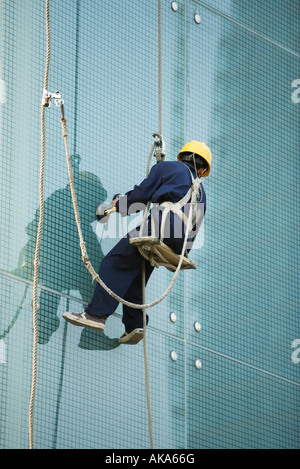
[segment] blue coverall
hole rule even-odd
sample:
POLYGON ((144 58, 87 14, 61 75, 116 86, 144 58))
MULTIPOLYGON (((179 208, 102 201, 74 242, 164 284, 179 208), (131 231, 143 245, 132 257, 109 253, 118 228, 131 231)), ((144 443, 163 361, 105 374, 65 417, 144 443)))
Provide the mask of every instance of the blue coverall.
MULTIPOLYGON (((140 185, 136 185, 133 189, 120 198, 116 205, 117 210, 122 216, 126 216, 131 205, 138 203, 146 204, 151 200, 153 204, 159 204, 165 201, 177 202, 184 197, 191 186, 190 170, 195 178, 197 177, 194 165, 177 161, 171 162, 162 161, 153 166, 148 176, 140 185)), ((107 286, 119 296, 133 303, 142 304, 142 266, 144 259, 140 254, 137 248, 129 243, 129 239, 132 235, 130 232, 118 242, 114 248, 104 257, 100 265, 99 276, 107 286)), ((113 314, 117 307, 119 302, 110 295, 97 283, 92 300, 85 310, 86 312, 100 317, 113 314)), ((143 328, 143 317, 142 310, 128 307, 123 304, 123 322, 126 332, 131 332, 134 328, 143 328)), ((169 237, 163 240, 177 255, 181 253, 184 240, 184 229, 181 237, 175 236, 171 228, 169 237)), ((206 205, 206 199, 204 187, 200 184, 199 196, 196 201, 203 204, 205 213, 206 205)), ((146 261, 145 270, 146 284, 154 268, 146 261)), ((174 214, 170 214, 170 222, 172 226, 174 214)), ((149 319, 147 315, 147 324, 149 319)), ((195 232, 192 241, 195 237, 195 232)), ((190 248, 192 243, 189 243, 190 248)))

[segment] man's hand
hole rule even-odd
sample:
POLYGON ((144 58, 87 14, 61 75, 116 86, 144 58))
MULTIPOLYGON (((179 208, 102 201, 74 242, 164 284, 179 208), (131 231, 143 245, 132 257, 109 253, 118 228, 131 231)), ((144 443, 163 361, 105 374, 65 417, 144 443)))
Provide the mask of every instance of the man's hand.
POLYGON ((102 223, 106 223, 108 220, 109 216, 111 213, 116 211, 116 210, 115 206, 111 203, 112 204, 99 204, 96 209, 96 216, 99 222, 102 223))

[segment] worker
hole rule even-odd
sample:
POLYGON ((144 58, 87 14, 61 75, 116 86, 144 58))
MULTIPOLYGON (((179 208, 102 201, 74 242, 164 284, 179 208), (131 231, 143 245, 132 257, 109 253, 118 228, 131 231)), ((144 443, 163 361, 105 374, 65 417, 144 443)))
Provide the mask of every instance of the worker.
MULTIPOLYGON (((200 178, 208 176, 211 168, 211 151, 204 142, 191 141, 183 147, 179 153, 176 161, 162 161, 153 166, 147 178, 124 195, 113 200, 112 204, 121 215, 125 216, 132 213, 132 206, 135 212, 139 204, 147 204, 150 200, 153 205, 142 235, 151 236, 153 227, 159 231, 158 235, 163 238, 164 243, 168 246, 177 254, 181 254, 183 246, 186 226, 180 217, 176 216, 174 204, 182 202, 186 202, 180 209, 186 213, 190 200, 189 193, 192 183, 199 182, 197 197, 197 214, 202 216, 194 216, 193 221, 194 225, 188 236, 187 252, 191 249, 206 209, 206 195, 200 178), (161 228, 162 213, 168 208, 168 223, 164 223, 164 233, 160 232, 161 228)), ((130 238, 136 236, 142 227, 138 226, 121 239, 115 246, 102 260, 99 272, 99 276, 104 283, 108 287, 121 298, 136 304, 142 304, 142 265, 145 260, 145 285, 149 279, 154 267, 140 254, 138 249, 129 242, 130 238)), ((84 311, 79 313, 67 312, 62 315, 70 323, 79 326, 103 331, 107 319, 116 309, 119 302, 108 293, 98 282, 91 302, 84 311)), ((123 305, 123 323, 126 331, 119 339, 120 344, 136 345, 143 337, 143 315, 142 310, 123 305)), ((146 325, 150 319, 146 314, 146 325)))

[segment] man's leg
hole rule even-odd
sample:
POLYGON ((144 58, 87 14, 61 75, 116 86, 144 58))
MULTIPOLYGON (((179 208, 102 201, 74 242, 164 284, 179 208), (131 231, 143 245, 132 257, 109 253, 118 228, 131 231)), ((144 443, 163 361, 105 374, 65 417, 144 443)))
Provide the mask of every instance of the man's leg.
MULTIPOLYGON (((123 305, 123 317, 122 321, 125 327, 125 331, 128 333, 137 328, 143 328, 143 313, 142 309, 133 308, 123 305)), ((124 299, 130 302, 137 304, 142 304, 142 267, 133 280, 124 297, 124 299)), ((145 285, 146 285, 154 268, 148 263, 150 262, 145 261, 145 285)), ((147 314, 146 316, 147 320, 147 325, 149 319, 147 314)))
MULTIPOLYGON (((143 259, 136 248, 129 243, 128 237, 121 239, 116 245, 103 259, 100 266, 99 276, 106 286, 123 299, 132 282, 141 270, 143 259)), ((72 324, 103 330, 107 316, 113 314, 117 307, 119 302, 114 298, 97 282, 92 300, 83 313, 66 313, 62 316, 72 324)))
MULTIPOLYGON (((132 283, 141 270, 143 259, 136 248, 130 244, 128 238, 122 238, 112 250, 103 258, 99 271, 99 276, 108 287, 121 298, 125 297, 132 283)), ((87 313, 99 316, 108 315, 112 314, 120 303, 114 298, 97 282, 92 300, 85 310, 87 313)))

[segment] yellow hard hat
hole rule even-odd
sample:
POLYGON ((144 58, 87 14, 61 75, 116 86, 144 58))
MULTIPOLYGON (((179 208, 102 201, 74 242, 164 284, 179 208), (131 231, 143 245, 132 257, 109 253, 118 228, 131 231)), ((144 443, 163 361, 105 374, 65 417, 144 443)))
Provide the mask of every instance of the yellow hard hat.
POLYGON ((181 150, 178 155, 178 160, 182 160, 180 155, 186 152, 195 153, 195 155, 197 155, 201 157, 206 161, 208 165, 208 169, 203 176, 203 177, 207 177, 210 172, 211 166, 211 152, 207 145, 204 142, 192 141, 184 145, 184 146, 181 150))

